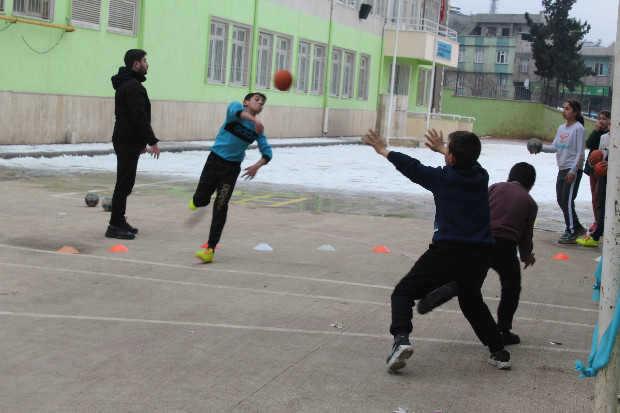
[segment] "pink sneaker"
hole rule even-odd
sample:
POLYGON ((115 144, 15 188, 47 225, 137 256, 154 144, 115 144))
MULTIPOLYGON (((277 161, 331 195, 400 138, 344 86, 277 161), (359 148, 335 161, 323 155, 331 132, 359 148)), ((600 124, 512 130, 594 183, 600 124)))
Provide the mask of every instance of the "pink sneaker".
POLYGON ((589 229, 589 233, 593 233, 596 229, 597 228, 597 224, 595 222, 589 229))

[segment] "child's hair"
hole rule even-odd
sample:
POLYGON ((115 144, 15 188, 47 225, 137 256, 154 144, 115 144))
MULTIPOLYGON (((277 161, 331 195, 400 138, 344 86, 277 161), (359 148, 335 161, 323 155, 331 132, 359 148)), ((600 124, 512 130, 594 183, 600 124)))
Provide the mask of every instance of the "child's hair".
POLYGON ((536 178, 536 171, 534 167, 530 164, 525 162, 519 162, 512 167, 509 173, 508 181, 517 181, 523 185, 524 187, 529 188, 533 186, 535 182, 536 178))
POLYGON ((575 116, 576 120, 579 122, 583 125, 584 125, 585 120, 581 112, 581 104, 578 100, 570 99, 566 101, 573 110, 575 112, 577 112, 575 116))
POLYGON ((456 160, 454 167, 461 168, 470 168, 474 166, 481 152, 481 143, 477 135, 468 131, 454 131, 448 137, 448 149, 451 154, 453 154, 456 160))
POLYGON ((606 118, 611 119, 611 112, 607 110, 603 110, 598 113, 601 114, 605 116, 606 118))
POLYGON ((253 96, 258 95, 263 98, 263 101, 266 102, 267 100, 266 96, 264 94, 257 92, 252 92, 254 93, 250 93, 245 96, 244 101, 250 100, 253 96))
POLYGON ((126 53, 124 57, 124 62, 126 67, 128 68, 132 68, 134 60, 140 62, 143 57, 147 55, 146 51, 139 49, 131 49, 126 52, 126 53))

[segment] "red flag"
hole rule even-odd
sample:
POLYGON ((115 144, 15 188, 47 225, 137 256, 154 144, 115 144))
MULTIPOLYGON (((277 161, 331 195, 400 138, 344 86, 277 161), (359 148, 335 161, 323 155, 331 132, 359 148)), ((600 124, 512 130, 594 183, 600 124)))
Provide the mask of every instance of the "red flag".
POLYGON ((445 4, 445 0, 443 0, 441 1, 440 12, 440 22, 444 20, 445 4))

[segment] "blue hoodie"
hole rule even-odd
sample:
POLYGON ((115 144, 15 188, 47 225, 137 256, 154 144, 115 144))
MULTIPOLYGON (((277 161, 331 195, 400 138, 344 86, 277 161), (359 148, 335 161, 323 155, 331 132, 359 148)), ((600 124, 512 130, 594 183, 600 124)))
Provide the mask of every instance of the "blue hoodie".
POLYGON ((404 176, 433 193, 436 207, 433 242, 443 241, 479 245, 493 245, 494 241, 490 226, 490 214, 488 190, 488 172, 478 164, 471 168, 435 167, 425 166, 418 160, 398 152, 391 151, 388 155, 388 159, 404 176))

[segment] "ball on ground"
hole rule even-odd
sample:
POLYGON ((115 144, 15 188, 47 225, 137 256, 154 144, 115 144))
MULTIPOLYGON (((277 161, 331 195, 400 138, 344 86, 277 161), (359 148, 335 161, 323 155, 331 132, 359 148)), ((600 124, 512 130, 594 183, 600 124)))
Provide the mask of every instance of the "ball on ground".
POLYGON ((283 91, 287 91, 290 87, 293 81, 292 75, 289 71, 285 70, 281 70, 276 72, 274 78, 274 84, 277 89, 283 91))
POLYGON ((607 174, 607 162, 598 162, 594 167, 595 174, 600 177, 606 176, 607 174))
POLYGON ((527 146, 528 151, 532 154, 536 154, 541 152, 542 148, 542 141, 537 138, 533 138, 528 141, 527 146))
POLYGON ((88 207, 94 207, 98 204, 99 200, 98 194, 90 192, 86 194, 85 198, 85 202, 88 207))
POLYGON ((112 198, 110 197, 105 197, 102 202, 102 207, 105 211, 110 212, 112 211, 112 198))
POLYGON ((602 151, 598 150, 593 150, 588 158, 588 160, 589 164, 594 167, 597 164, 602 161, 603 161, 603 155, 602 151))

